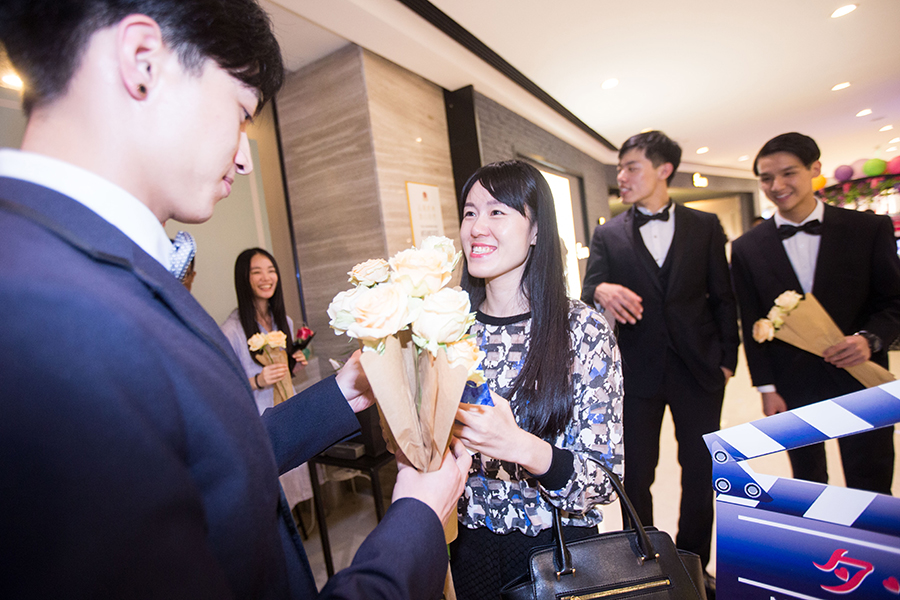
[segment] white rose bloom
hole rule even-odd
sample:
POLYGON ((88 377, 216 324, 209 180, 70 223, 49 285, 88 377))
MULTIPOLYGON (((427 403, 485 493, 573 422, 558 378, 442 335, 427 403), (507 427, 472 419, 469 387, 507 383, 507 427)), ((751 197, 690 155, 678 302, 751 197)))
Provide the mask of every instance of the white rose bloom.
POLYGON ((450 281, 452 270, 452 264, 448 262, 446 252, 434 249, 420 250, 414 248, 401 251, 390 259, 389 263, 393 271, 391 275, 391 281, 403 286, 407 293, 411 296, 422 297, 436 292, 450 281))
POLYGON ((467 369, 468 379, 478 384, 484 383, 485 381, 481 367, 481 364, 486 355, 476 344, 474 337, 468 337, 453 343, 448 344, 445 348, 447 354, 448 362, 451 368, 462 366, 467 369))
POLYGON ((445 253, 447 262, 449 265, 449 270, 453 272, 461 256, 461 252, 457 252, 453 240, 443 236, 430 236, 425 239, 420 248, 423 250, 436 250, 445 253))
POLYGON ((355 285, 363 285, 368 287, 388 281, 390 274, 389 266, 387 261, 383 259, 370 259, 353 267, 353 269, 347 274, 350 276, 349 282, 355 285))
POLYGON ((458 341, 465 335, 475 319, 474 313, 470 312, 470 303, 468 294, 464 291, 448 288, 443 288, 437 292, 429 295, 424 298, 419 314, 412 324, 412 333, 418 338, 417 344, 427 349, 436 356, 439 344, 448 344, 458 341))
POLYGON ((327 309, 327 313, 330 319, 329 325, 335 330, 336 336, 344 333, 355 320, 351 311, 362 291, 368 288, 358 286, 349 290, 338 293, 334 298, 327 309))
POLYGON ((776 330, 780 328, 784 323, 784 317, 786 313, 782 308, 776 305, 772 307, 767 315, 767 319, 771 322, 773 326, 776 330))
POLYGON ((407 326, 413 317, 408 296, 403 288, 395 284, 385 283, 372 288, 360 287, 361 292, 351 310, 354 321, 346 330, 348 336, 363 340, 374 341, 390 336, 407 326))
POLYGON ((761 319, 754 323, 752 334, 753 339, 758 343, 762 343, 766 341, 771 341, 774 337, 775 329, 771 321, 767 319, 761 319))
POLYGON ((774 302, 775 306, 780 307, 786 314, 798 306, 802 298, 801 294, 797 293, 796 291, 788 290, 779 295, 774 302))

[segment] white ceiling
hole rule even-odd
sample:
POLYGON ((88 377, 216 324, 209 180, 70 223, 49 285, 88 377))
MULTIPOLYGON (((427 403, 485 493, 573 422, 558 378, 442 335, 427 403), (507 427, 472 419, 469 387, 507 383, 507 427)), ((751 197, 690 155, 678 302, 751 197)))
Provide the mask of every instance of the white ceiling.
MULTIPOLYGON (((859 8, 843 18, 830 19, 831 12, 849 0, 756 0, 752 2, 713 0, 647 0, 631 2, 600 0, 430 0, 439 8, 617 147, 643 128, 661 129, 683 145, 685 171, 751 177, 751 159, 765 141, 782 132, 799 131, 814 137, 822 148, 824 172, 829 178, 837 166, 865 158, 894 158, 900 151, 887 152, 889 140, 900 136, 900 0, 857 0, 859 8), (607 91, 599 87, 607 78, 618 78, 620 85, 607 91), (830 87, 847 80, 852 86, 834 93, 830 87), (874 111, 867 117, 854 116, 865 107, 874 111), (694 153, 701 145, 711 149, 704 155, 694 153), (894 125, 893 131, 879 132, 884 125, 894 125)), ((615 155, 396 0, 262 0, 273 18, 290 70, 327 55, 350 40, 450 90, 469 85, 604 162, 615 163, 615 155)))

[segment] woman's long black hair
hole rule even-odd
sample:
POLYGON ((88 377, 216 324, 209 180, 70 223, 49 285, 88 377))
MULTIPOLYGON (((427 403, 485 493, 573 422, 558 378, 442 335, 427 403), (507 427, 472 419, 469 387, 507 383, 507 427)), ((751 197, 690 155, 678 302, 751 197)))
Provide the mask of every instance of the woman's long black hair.
MULTIPOLYGON (((235 289, 238 302, 238 312, 241 324, 247 339, 261 332, 256 319, 254 299, 254 295, 249 281, 251 260, 255 255, 262 255, 268 258, 275 268, 278 278, 274 294, 268 301, 268 308, 272 315, 276 329, 285 333, 287 337, 288 366, 292 371, 296 362, 292 356, 292 333, 289 328, 284 304, 281 278, 279 269, 274 257, 264 249, 258 248, 252 248, 244 251, 237 257, 234 270, 235 289)), ((251 352, 251 356, 260 364, 256 354, 251 352)))
MULTIPOLYGON (((522 161, 515 160, 489 164, 480 168, 466 183, 461 194, 464 200, 477 181, 497 200, 528 217, 537 228, 536 241, 528 256, 519 287, 529 303, 532 322, 527 354, 523 365, 513 385, 511 396, 522 428, 544 439, 551 440, 562 432, 571 419, 574 402, 571 383, 571 369, 574 359, 574 351, 570 340, 569 309, 561 248, 552 193, 546 180, 536 168, 522 161)), ((480 307, 486 298, 485 280, 470 276, 465 262, 460 285, 469 293, 473 307, 480 307)))

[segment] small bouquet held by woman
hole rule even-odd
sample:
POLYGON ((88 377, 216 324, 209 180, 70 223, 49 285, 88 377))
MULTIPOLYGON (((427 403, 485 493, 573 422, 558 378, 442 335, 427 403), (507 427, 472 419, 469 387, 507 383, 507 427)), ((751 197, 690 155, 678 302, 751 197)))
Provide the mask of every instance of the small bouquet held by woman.
MULTIPOLYGON (((247 342, 251 353, 256 354, 258 361, 264 366, 275 364, 288 364, 288 356, 286 351, 287 341, 287 335, 280 331, 273 331, 266 334, 257 333, 250 337, 247 342)), ((277 381, 274 385, 274 406, 280 404, 293 396, 293 389, 290 376, 277 381)))
MULTIPOLYGON (((826 349, 844 341, 845 336, 815 297, 810 293, 803 295, 789 289, 778 296, 766 317, 755 322, 752 335, 757 344, 778 339, 822 358, 826 349)), ((845 368, 849 373, 867 388, 877 386, 894 380, 894 376, 881 366, 871 361, 866 361, 861 364, 845 368)))
POLYGON ((433 236, 425 239, 422 246, 401 251, 389 260, 372 259, 356 265, 348 274, 354 287, 336 295, 328 309, 330 325, 336 332, 357 339, 363 348, 361 362, 374 394, 390 447, 402 452, 414 467, 425 472, 437 469, 449 444, 452 424, 467 380, 482 382, 479 367, 483 354, 467 334, 475 316, 466 292, 446 287, 460 258, 450 238, 433 236))

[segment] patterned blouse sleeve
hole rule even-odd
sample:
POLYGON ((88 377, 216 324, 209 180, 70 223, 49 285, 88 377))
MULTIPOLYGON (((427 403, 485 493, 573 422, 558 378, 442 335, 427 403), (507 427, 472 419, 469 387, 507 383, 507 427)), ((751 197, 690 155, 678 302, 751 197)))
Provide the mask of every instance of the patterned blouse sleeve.
POLYGON ((575 358, 572 370, 572 384, 575 400, 572 419, 563 434, 558 437, 555 446, 572 451, 574 458, 574 472, 567 484, 557 490, 545 490, 550 502, 568 513, 584 514, 597 504, 606 504, 616 499, 611 484, 603 472, 589 457, 600 461, 622 478, 624 474, 622 427, 623 382, 620 353, 613 333, 603 316, 581 303, 574 303, 570 319, 575 358))

